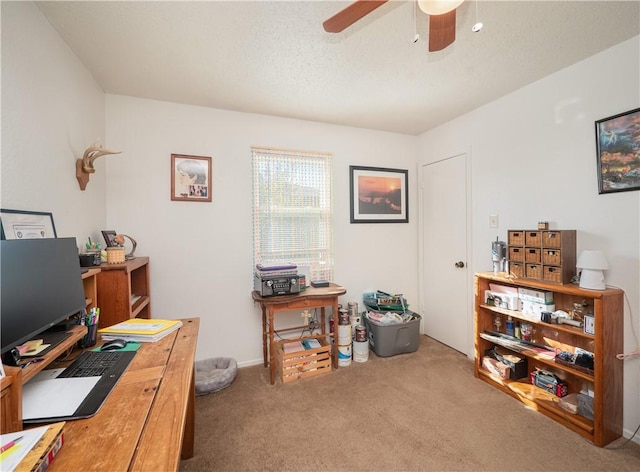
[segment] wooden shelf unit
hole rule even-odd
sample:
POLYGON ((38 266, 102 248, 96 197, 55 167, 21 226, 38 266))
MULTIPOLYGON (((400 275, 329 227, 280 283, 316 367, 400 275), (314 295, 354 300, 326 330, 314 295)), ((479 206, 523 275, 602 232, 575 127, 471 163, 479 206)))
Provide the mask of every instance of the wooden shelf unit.
POLYGON ((513 278, 503 274, 491 273, 475 274, 475 376, 588 439, 597 446, 603 446, 621 437, 623 418, 623 361, 615 356, 623 351, 623 291, 618 289, 594 290, 584 290, 573 284, 560 284, 528 279, 513 278), (572 414, 559 407, 559 397, 531 384, 528 377, 517 380, 503 379, 484 368, 481 361, 486 352, 497 344, 480 336, 487 330, 495 331, 494 319, 499 316, 504 327, 508 316, 533 325, 533 342, 566 350, 577 347, 594 353, 594 369, 592 374, 578 370, 571 366, 560 364, 532 349, 518 352, 528 360, 528 374, 538 368, 553 372, 568 385, 569 393, 579 393, 585 386, 593 391, 594 416, 592 420, 578 414, 572 414), (583 328, 568 325, 544 323, 520 312, 484 304, 484 294, 491 283, 517 288, 522 287, 553 292, 556 310, 572 311, 574 303, 586 302, 594 316, 595 331, 593 335, 584 333, 583 328))
POLYGON ((123 263, 113 264, 102 264, 97 279, 97 293, 100 309, 99 328, 107 327, 132 318, 151 318, 149 279, 149 257, 136 257, 123 263), (139 297, 132 303, 132 296, 139 297))
POLYGON ((85 295, 86 305, 86 310, 88 311, 93 308, 99 307, 98 303, 97 290, 97 275, 101 270, 98 268, 89 268, 89 270, 81 275, 82 277, 84 291, 85 295))

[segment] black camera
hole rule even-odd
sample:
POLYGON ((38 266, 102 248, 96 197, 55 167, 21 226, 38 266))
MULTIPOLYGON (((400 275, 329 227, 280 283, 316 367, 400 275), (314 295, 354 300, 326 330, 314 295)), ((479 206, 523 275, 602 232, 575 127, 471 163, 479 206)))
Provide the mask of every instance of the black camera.
POLYGON ((2 362, 6 365, 13 366, 17 366, 20 364, 21 358, 20 352, 17 348, 13 348, 2 355, 2 362))

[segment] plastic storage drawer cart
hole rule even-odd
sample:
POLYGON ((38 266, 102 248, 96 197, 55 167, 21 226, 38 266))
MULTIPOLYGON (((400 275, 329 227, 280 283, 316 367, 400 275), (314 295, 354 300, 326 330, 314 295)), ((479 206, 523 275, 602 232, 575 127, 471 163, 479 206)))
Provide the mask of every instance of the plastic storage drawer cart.
POLYGON ((366 316, 363 317, 367 328, 370 346, 374 351, 377 356, 384 357, 392 356, 397 354, 408 353, 416 351, 419 347, 420 335, 419 331, 421 318, 419 314, 408 311, 403 314, 410 313, 414 318, 408 322, 383 325, 375 323, 366 316))

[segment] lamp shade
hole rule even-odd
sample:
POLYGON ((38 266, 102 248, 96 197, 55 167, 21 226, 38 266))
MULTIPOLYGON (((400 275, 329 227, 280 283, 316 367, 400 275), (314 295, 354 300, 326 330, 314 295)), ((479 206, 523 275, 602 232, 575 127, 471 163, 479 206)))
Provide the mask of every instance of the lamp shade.
POLYGON ((578 268, 582 269, 580 276, 580 281, 579 285, 581 288, 595 290, 603 290, 606 288, 603 271, 608 269, 608 263, 602 252, 598 250, 586 250, 581 252, 576 265, 578 268))
POLYGON ((601 251, 597 250, 583 250, 578 259, 576 266, 582 269, 605 270, 609 269, 608 263, 605 257, 601 251))
POLYGON ((465 0, 418 0, 418 4, 420 9, 426 14, 435 16, 444 14, 449 12, 457 8, 465 0))

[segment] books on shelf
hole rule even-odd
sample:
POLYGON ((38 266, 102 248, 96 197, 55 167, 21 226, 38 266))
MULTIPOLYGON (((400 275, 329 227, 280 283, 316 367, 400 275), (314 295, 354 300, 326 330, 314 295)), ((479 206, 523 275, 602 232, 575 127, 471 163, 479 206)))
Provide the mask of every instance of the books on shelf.
POLYGON ((295 352, 308 350, 322 347, 322 346, 318 339, 311 338, 300 341, 293 341, 282 343, 283 353, 288 354, 295 352))
POLYGON ((147 319, 133 318, 109 327, 98 330, 100 331, 103 340, 124 339, 128 341, 145 342, 154 342, 159 340, 183 326, 181 320, 151 319, 147 319))
POLYGON ((3 447, 8 446, 0 455, 0 469, 4 472, 42 472, 46 470, 64 443, 64 422, 57 422, 49 425, 2 435, 0 437, 3 447))
POLYGON ((271 265, 256 264, 256 275, 262 278, 279 277, 289 276, 294 275, 298 275, 297 265, 288 263, 289 264, 271 265))

